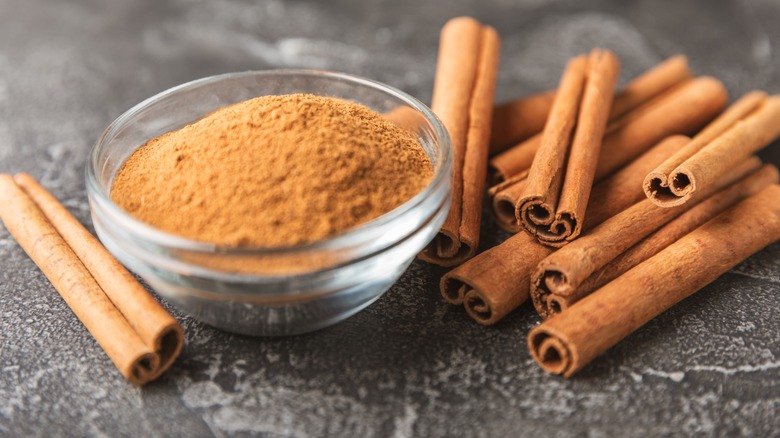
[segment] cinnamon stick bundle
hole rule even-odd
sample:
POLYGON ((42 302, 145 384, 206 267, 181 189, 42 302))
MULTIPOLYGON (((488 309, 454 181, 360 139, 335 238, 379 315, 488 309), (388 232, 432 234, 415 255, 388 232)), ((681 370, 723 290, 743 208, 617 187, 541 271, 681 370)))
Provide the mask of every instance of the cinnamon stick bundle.
POLYGON ((519 222, 524 229, 544 244, 559 244, 576 238, 580 233, 596 171, 598 157, 619 72, 619 62, 611 52, 596 49, 587 57, 578 57, 570 61, 564 74, 541 139, 541 144, 529 171, 524 192, 517 204, 519 222))
POLYGON ((543 322, 529 333, 528 344, 534 359, 548 372, 569 377, 643 325, 675 304, 699 290, 755 252, 780 239, 780 192, 780 186, 772 185, 743 201, 685 236, 608 284, 584 298, 566 311, 543 322))
MULTIPOLYGON (((529 298, 530 278, 539 262, 552 253, 553 249, 539 243, 526 233, 518 233, 501 244, 482 253, 444 275, 440 283, 440 290, 445 300, 456 305, 463 304, 468 314, 480 324, 493 325, 529 298)), ((615 215, 644 197, 640 185, 644 174, 662 162, 689 139, 683 136, 675 136, 661 143, 595 187, 593 191, 593 201, 589 207, 587 227, 598 224, 593 221, 615 215)))
MULTIPOLYGON (((538 313, 544 318, 548 318, 570 306, 591 291, 579 287, 598 271, 660 228, 703 201, 714 216, 718 208, 734 203, 777 181, 777 171, 771 164, 762 170, 760 160, 754 157, 735 167, 728 180, 720 181, 697 194, 689 203, 672 208, 662 209, 645 199, 605 221, 580 239, 568 245, 540 262, 531 280, 531 298, 538 313), (720 191, 728 184, 730 188, 720 191)), ((656 252, 664 248, 659 247, 656 252)), ((625 266, 626 270, 632 266, 625 266)))
POLYGON ((440 118, 448 130, 452 140, 453 154, 452 202, 448 216, 440 232, 419 256, 423 260, 443 266, 451 266, 459 264, 474 256, 478 245, 486 171, 494 93, 498 67, 500 42, 495 30, 467 17, 451 19, 442 29, 437 70, 432 99, 432 109, 440 118))
POLYGON ((663 207, 671 207, 687 202, 693 194, 702 187, 712 184, 718 179, 729 173, 731 166, 761 149, 780 136, 780 96, 769 96, 759 91, 753 91, 740 99, 691 141, 687 146, 646 176, 643 186, 646 194, 656 205, 663 207))
MULTIPOLYGON (((700 77, 683 84, 658 97, 642 107, 627 114, 617 122, 610 124, 603 141, 596 171, 596 180, 599 181, 669 135, 690 133, 700 128, 719 113, 727 102, 727 93, 722 83, 716 79, 709 77, 700 77)), ((499 226, 513 232, 519 231, 516 207, 525 189, 526 174, 521 173, 507 181, 492 188, 488 192, 499 226)))
POLYGON ((14 177, 0 174, 0 217, 10 233, 44 273, 69 306, 90 332, 124 376, 132 383, 142 385, 159 377, 173 362, 179 354, 183 345, 183 329, 148 293, 64 207, 29 175, 21 174, 14 177))
MULTIPOLYGON (((491 153, 496 153, 499 144, 511 136, 517 136, 512 144, 517 144, 504 154, 497 155, 489 161, 489 172, 494 183, 499 183, 529 168, 540 143, 541 135, 555 92, 548 92, 515 101, 496 107, 494 114, 493 132, 492 137, 496 139, 491 146, 491 153)), ((614 98, 610 111, 609 122, 616 122, 624 116, 691 78, 691 74, 686 57, 679 55, 669 58, 643 73, 627 84, 614 98)))
MULTIPOLYGON (((584 296, 610 282, 630 269, 654 255, 740 201, 760 191, 772 184, 777 184, 780 180, 777 168, 770 164, 766 164, 757 171, 726 189, 712 196, 674 219, 663 227, 611 261, 605 266, 588 277, 576 290, 584 296)), ((572 297, 559 300, 557 304, 563 311, 578 300, 572 297)))

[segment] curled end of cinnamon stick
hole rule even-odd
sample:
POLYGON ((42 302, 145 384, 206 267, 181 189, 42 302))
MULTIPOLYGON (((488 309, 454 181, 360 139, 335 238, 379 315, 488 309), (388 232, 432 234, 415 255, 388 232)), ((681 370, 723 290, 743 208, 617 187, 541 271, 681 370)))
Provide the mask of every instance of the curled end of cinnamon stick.
POLYGON ((463 303, 467 314, 478 323, 484 325, 492 325, 499 321, 504 315, 493 311, 493 309, 490 303, 478 289, 471 289, 466 292, 463 303))
POLYGON ((542 326, 538 326, 531 330, 528 339, 528 343, 530 351, 533 357, 545 371, 566 377, 571 376, 576 370, 573 365, 576 359, 563 340, 546 331, 542 326))
POLYGON ((159 358, 159 364, 155 371, 152 379, 155 379, 165 372, 175 361, 181 352, 184 344, 184 332, 182 326, 174 321, 163 329, 155 341, 155 350, 159 358))
POLYGON ((515 216, 520 226, 532 235, 537 238, 540 243, 551 246, 562 246, 567 241, 576 237, 579 229, 578 222, 575 216, 568 212, 555 213, 548 204, 539 199, 532 198, 520 199, 515 210, 515 216))
POLYGON ((444 229, 442 229, 428 246, 419 254, 419 258, 427 262, 446 267, 456 266, 464 262, 475 255, 477 249, 467 242, 463 241, 453 234, 444 229))
POLYGON ((448 302, 454 305, 459 305, 463 303, 465 295, 470 288, 468 284, 460 279, 447 273, 440 279, 440 290, 443 298, 448 302))
POLYGON ((549 318, 563 311, 567 306, 566 300, 561 299, 560 295, 565 294, 570 292, 572 288, 570 283, 564 272, 553 268, 541 266, 534 275, 531 284, 532 285, 531 296, 532 302, 538 314, 545 319, 549 318))
POLYGON ((558 314, 562 312, 570 306, 567 300, 559 296, 550 294, 546 299, 547 303, 547 307, 550 317, 558 314))
POLYGON ((173 364, 183 348, 184 340, 184 332, 182 327, 175 321, 162 329, 155 340, 154 353, 144 353, 130 363, 129 368, 121 371, 130 382, 137 385, 144 385, 159 378, 173 364))
POLYGON ((668 176, 660 172, 650 172, 643 183, 643 188, 647 198, 656 205, 660 207, 673 207, 685 203, 691 196, 696 189, 695 178, 683 169, 677 169, 668 176))

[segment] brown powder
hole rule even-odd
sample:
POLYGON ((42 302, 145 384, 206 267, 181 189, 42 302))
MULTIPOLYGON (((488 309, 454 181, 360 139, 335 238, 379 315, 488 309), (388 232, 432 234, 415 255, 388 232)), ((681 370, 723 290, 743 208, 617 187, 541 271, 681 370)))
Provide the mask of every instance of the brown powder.
POLYGON ((197 122, 152 140, 132 154, 115 177, 110 197, 122 208, 140 220, 165 231, 191 239, 229 246, 270 247, 288 246, 325 239, 388 212, 414 196, 426 186, 432 175, 430 161, 415 137, 364 106, 336 99, 303 94, 258 97, 220 109, 197 122))

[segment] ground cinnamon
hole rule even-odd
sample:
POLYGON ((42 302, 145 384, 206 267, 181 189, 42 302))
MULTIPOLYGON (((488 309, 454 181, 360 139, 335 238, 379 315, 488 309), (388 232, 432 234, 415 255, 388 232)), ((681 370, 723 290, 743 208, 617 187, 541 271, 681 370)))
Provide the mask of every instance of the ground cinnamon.
POLYGON ((192 239, 232 247, 281 247, 321 240, 373 219, 393 209, 420 192, 431 178, 432 170, 429 159, 414 136, 366 107, 342 100, 303 94, 258 97, 220 109, 197 122, 149 141, 126 161, 113 182, 111 197, 121 207, 140 220, 162 230, 192 239))

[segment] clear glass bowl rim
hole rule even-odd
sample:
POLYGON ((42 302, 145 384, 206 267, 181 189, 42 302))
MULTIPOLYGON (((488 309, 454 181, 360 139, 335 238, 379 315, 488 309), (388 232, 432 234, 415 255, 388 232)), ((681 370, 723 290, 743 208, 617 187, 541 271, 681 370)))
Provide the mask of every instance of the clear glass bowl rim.
POLYGON ((133 234, 143 236, 145 242, 176 250, 233 255, 290 255, 321 251, 337 250, 371 237, 375 229, 382 228, 404 216, 408 212, 422 205, 450 175, 452 156, 452 145, 448 132, 441 121, 426 105, 407 93, 380 82, 354 75, 321 70, 299 69, 273 69, 269 70, 239 72, 216 75, 195 80, 167 89, 137 104, 115 119, 106 129, 91 150, 86 167, 86 182, 96 201, 109 211, 113 218, 120 220, 121 227, 133 234), (101 183, 97 176, 100 153, 107 138, 111 136, 137 113, 171 95, 224 80, 250 76, 277 76, 281 75, 297 75, 326 77, 345 81, 377 90, 393 96, 421 113, 432 127, 439 142, 437 150, 437 165, 432 179, 424 189, 405 203, 377 218, 330 238, 310 243, 286 247, 231 247, 193 240, 162 231, 135 218, 115 204, 109 195, 108 188, 101 183))

